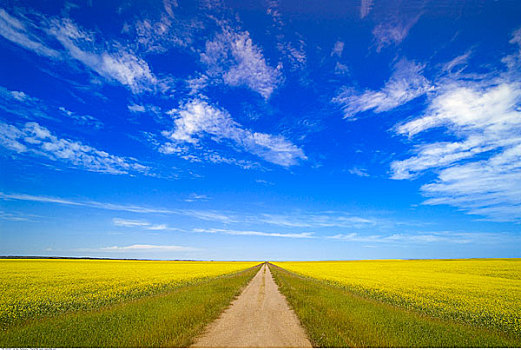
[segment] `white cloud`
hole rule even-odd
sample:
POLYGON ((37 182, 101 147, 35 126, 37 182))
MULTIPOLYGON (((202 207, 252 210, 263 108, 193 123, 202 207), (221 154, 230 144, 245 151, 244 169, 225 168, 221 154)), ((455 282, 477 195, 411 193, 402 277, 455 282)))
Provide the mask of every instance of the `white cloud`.
MULTIPOLYGON (((427 170, 434 170, 437 174, 437 180, 422 186, 422 194, 429 198, 424 203, 433 205, 442 204, 452 205, 469 213, 484 216, 495 221, 521 221, 521 86, 516 68, 507 65, 507 71, 502 74, 495 74, 495 78, 488 77, 482 80, 443 80, 438 89, 438 93, 432 98, 426 111, 423 115, 397 126, 396 132, 412 139, 418 134, 423 133, 435 128, 444 128, 446 137, 451 135, 455 141, 432 142, 421 144, 414 148, 412 157, 391 163, 392 177, 396 179, 407 179, 415 177, 427 170)), ((503 60, 506 64, 511 61, 503 60)))
POLYGON ((313 232, 293 233, 271 233, 258 231, 240 230, 218 229, 194 229, 193 232, 204 233, 215 233, 231 235, 235 235, 258 236, 271 237, 292 238, 312 238, 313 232))
POLYGON ((521 61, 521 28, 519 28, 519 29, 513 32, 511 39, 509 43, 513 45, 517 45, 517 49, 514 53, 503 58, 502 61, 510 70, 519 70, 520 65, 521 61))
POLYGON ((230 86, 245 86, 257 92, 267 100, 280 82, 280 72, 267 64, 261 50, 257 46, 253 44, 248 32, 237 32, 228 27, 224 27, 222 33, 217 34, 212 41, 207 41, 205 50, 201 55, 201 60, 208 68, 206 76, 219 80, 230 86))
MULTIPOLYGON (((303 70, 306 66, 307 61, 307 57, 305 49, 305 43, 303 40, 299 40, 294 43, 289 41, 285 41, 281 40, 281 41, 277 43, 277 49, 283 54, 283 58, 285 58, 289 64, 291 70, 303 70)), ((279 70, 283 65, 278 65, 279 70)))
POLYGON ((35 219, 41 218, 41 216, 30 214, 19 212, 7 212, 0 210, 0 220, 15 221, 19 222, 22 221, 35 221, 35 219))
POLYGON ((396 45, 401 43, 407 36, 410 30, 419 19, 421 15, 411 18, 407 18, 402 15, 398 15, 392 19, 378 25, 374 28, 372 33, 376 42, 377 48, 377 52, 380 52, 382 48, 384 48, 393 44, 396 45))
POLYGON ((138 252, 136 251, 143 252, 174 252, 195 251, 200 249, 185 246, 167 245, 160 245, 138 244, 127 246, 117 246, 105 247, 96 249, 103 252, 138 252))
POLYGON ((357 228, 362 227, 372 226, 376 224, 375 220, 371 218, 365 218, 349 214, 349 213, 333 211, 326 211, 328 212, 306 213, 294 213, 289 215, 281 214, 271 214, 267 213, 256 215, 253 221, 279 226, 296 227, 312 227, 316 228, 331 227, 357 228))
POLYGON ((201 100, 193 100, 168 113, 174 117, 175 127, 173 131, 164 131, 163 135, 176 143, 165 145, 162 150, 163 153, 179 153, 186 152, 185 143, 194 146, 198 146, 201 140, 206 135, 210 135, 215 142, 231 141, 240 149, 258 156, 269 162, 287 167, 298 164, 300 160, 306 160, 304 151, 283 137, 250 131, 233 120, 227 111, 218 109, 201 100))
POLYGON ((22 91, 12 91, 0 86, 0 109, 9 114, 12 114, 27 120, 48 120, 69 122, 70 121, 77 125, 86 126, 99 129, 105 125, 100 120, 90 115, 83 115, 69 110, 62 106, 58 106, 30 95, 22 91))
POLYGON ((145 112, 145 107, 141 105, 133 104, 132 105, 128 105, 127 107, 130 112, 136 113, 140 113, 145 112))
POLYGON ((147 18, 139 20, 132 24, 127 25, 126 30, 128 33, 132 28, 135 32, 135 43, 139 45, 141 50, 157 54, 167 52, 172 46, 176 47, 187 48, 193 51, 194 39, 202 35, 200 31, 205 28, 204 23, 197 18, 192 16, 188 17, 183 16, 178 13, 174 14, 171 6, 165 5, 166 13, 161 14, 160 18, 156 19, 147 18))
POLYGON ((348 170, 348 171, 350 174, 362 177, 369 177, 369 174, 368 174, 366 169, 361 168, 357 167, 353 167, 348 170))
POLYGON ((62 120, 58 117, 65 115, 55 106, 53 106, 44 101, 29 95, 22 91, 12 91, 4 87, 0 86, 0 110, 3 111, 4 118, 10 118, 12 114, 22 119, 34 121, 35 120, 50 120, 57 121, 62 120))
POLYGON ((32 32, 37 30, 38 27, 29 22, 26 23, 8 14, 4 9, 0 9, 0 35, 6 39, 18 45, 36 53, 39 55, 51 58, 57 58, 61 55, 55 50, 50 48, 45 44, 32 32))
POLYGON ((38 196, 27 194, 8 194, 0 192, 0 199, 9 200, 16 200, 66 205, 101 209, 106 210, 119 211, 144 214, 168 214, 185 216, 206 221, 213 221, 223 223, 230 223, 238 220, 229 215, 213 210, 172 209, 154 208, 131 205, 126 205, 93 201, 80 201, 68 199, 43 196, 38 196))
POLYGON ((77 26, 70 18, 54 18, 48 19, 35 14, 35 16, 41 17, 40 23, 36 24, 24 17, 16 18, 10 15, 4 10, 0 8, 0 35, 24 48, 40 55, 55 59, 64 60, 71 58, 80 62, 91 70, 110 81, 116 81, 125 86, 135 93, 150 90, 159 83, 144 60, 136 56, 130 48, 115 42, 102 41, 97 43, 95 33, 86 31, 77 26), (65 50, 60 52, 49 47, 53 38, 57 40, 65 50), (110 50, 105 49, 108 45, 110 50))
POLYGON ((334 73, 341 76, 346 75, 349 71, 349 70, 348 66, 343 64, 337 61, 334 69, 334 73))
POLYGON ((408 234, 373 235, 361 235, 357 233, 350 233, 348 234, 338 234, 326 237, 330 239, 353 242, 376 243, 384 243, 391 244, 395 243, 404 244, 421 244, 444 243, 466 244, 474 241, 477 236, 482 236, 481 234, 453 233, 432 233, 408 234))
POLYGON ((344 46, 344 42, 340 41, 337 41, 334 46, 332 50, 330 55, 333 56, 341 57, 343 52, 344 46))
POLYGON ((55 37, 63 46, 69 55, 83 64, 90 69, 109 80, 116 81, 126 86, 136 93, 151 89, 158 82, 145 61, 135 55, 128 49, 118 44, 113 44, 114 51, 109 52, 96 43, 95 35, 80 28, 71 20, 66 18, 59 20, 53 20, 49 29, 49 33, 55 37))
POLYGON ((115 156, 108 153, 83 144, 80 142, 59 138, 54 135, 46 128, 41 126, 35 122, 27 122, 21 130, 15 126, 0 122, 0 145, 9 150, 19 153, 30 153, 35 156, 41 156, 53 160, 60 161, 75 167, 90 171, 113 174, 141 173, 147 175, 149 168, 140 164, 131 158, 115 156))
POLYGON ((118 218, 114 218, 112 223, 116 226, 125 227, 131 227, 131 228, 135 227, 153 231, 161 231, 165 230, 174 231, 179 231, 180 229, 175 228, 171 228, 165 224, 156 225, 152 224, 147 221, 137 220, 133 220, 118 218))
POLYGON ((114 218, 112 223, 116 226, 131 227, 141 227, 150 226, 150 223, 146 221, 135 220, 131 220, 118 218, 114 218))
POLYGON ((365 18, 371 11, 373 7, 373 4, 374 0, 361 0, 360 9, 360 18, 365 18))
POLYGON ((193 193, 189 195, 188 198, 185 199, 185 202, 192 202, 201 201, 205 201, 209 199, 210 199, 207 195, 197 194, 198 193, 193 193))
MULTIPOLYGON (((307 56, 305 50, 306 45, 304 41, 298 33, 294 32, 294 36, 293 40, 288 40, 288 31, 284 29, 286 25, 283 20, 281 11, 280 10, 280 2, 271 0, 266 2, 268 6, 266 13, 272 18, 272 22, 275 40, 276 40, 276 47, 282 55, 284 60, 284 64, 287 63, 291 70, 302 70, 305 68, 307 61, 307 56)), ((278 70, 283 66, 279 63, 278 70)))
POLYGON ((14 99, 15 99, 22 102, 27 100, 31 98, 26 94, 24 92, 18 91, 10 91, 10 92, 14 99))
POLYGON ((215 164, 226 164, 236 166, 245 169, 257 169, 261 167, 259 163, 246 160, 223 156, 214 151, 199 149, 202 147, 197 147, 197 154, 193 154, 195 150, 185 145, 180 145, 178 142, 176 143, 167 142, 159 147, 158 152, 165 154, 174 154, 187 161, 194 163, 200 163, 207 162, 215 164))
POLYGON ((432 90, 433 88, 427 79, 423 77, 422 72, 424 67, 414 62, 403 59, 395 65, 393 74, 381 90, 377 91, 371 90, 367 90, 360 94, 351 88, 346 88, 336 97, 332 101, 338 104, 342 107, 345 118, 354 118, 358 113, 370 110, 379 113, 391 110, 412 100, 432 90))
POLYGON ((86 126, 89 126, 98 129, 102 128, 104 126, 103 122, 102 122, 96 118, 90 115, 81 115, 73 112, 69 110, 64 107, 59 107, 58 109, 69 118, 73 120, 75 124, 86 126))
POLYGON ((443 65, 443 71, 444 71, 450 74, 458 74, 462 72, 467 66, 467 61, 468 61, 470 57, 472 52, 470 51, 469 51, 465 53, 450 60, 450 61, 443 65))

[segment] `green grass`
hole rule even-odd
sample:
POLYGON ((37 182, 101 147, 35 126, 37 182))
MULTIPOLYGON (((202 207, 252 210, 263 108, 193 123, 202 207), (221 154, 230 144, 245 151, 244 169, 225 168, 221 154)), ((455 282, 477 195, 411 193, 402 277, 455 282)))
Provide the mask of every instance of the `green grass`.
POLYGON ((55 317, 32 320, 20 325, 16 325, 0 332, 0 347, 188 347, 195 337, 201 333, 207 324, 216 319, 258 271, 260 267, 255 267, 242 272, 204 280, 199 283, 178 288, 169 292, 91 311, 74 312, 55 317))
POLYGON ((307 332, 314 347, 521 347, 521 336, 504 333, 500 331, 449 320, 440 319, 424 315, 379 301, 353 294, 342 287, 292 273, 270 264, 270 267, 276 282, 301 321, 307 332))

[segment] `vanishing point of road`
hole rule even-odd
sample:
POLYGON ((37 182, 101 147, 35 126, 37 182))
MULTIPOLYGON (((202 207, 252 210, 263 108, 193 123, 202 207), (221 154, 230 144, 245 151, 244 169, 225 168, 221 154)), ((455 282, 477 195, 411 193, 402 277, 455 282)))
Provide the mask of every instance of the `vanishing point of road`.
POLYGON ((289 307, 285 298, 278 290, 267 264, 264 264, 240 295, 218 319, 209 325, 204 334, 196 340, 192 347, 205 348, 243 348, 254 347, 267 348, 271 347, 282 348, 303 348, 312 347, 296 315, 289 307))

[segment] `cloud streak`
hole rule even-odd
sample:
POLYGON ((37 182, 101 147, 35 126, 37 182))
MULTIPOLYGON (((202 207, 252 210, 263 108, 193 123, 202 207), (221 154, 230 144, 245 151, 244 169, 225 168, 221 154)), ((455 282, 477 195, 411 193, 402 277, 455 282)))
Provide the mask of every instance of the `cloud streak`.
POLYGON ((6 39, 28 50, 32 51, 41 56, 48 57, 54 59, 60 58, 60 52, 46 46, 38 37, 34 32, 38 31, 38 26, 32 23, 25 18, 21 20, 14 17, 7 13, 4 9, 0 9, 0 35, 6 39))
POLYGON ((88 171, 112 174, 118 175, 135 173, 148 174, 149 168, 139 163, 134 158, 116 156, 84 144, 80 142, 67 139, 59 138, 51 133, 48 129, 35 122, 29 122, 25 123, 23 128, 19 128, 13 125, 0 122, 0 145, 9 150, 20 154, 27 153, 37 157, 42 157, 67 164, 71 167, 83 169, 88 171))
POLYGON ((218 229, 204 229, 198 228, 193 230, 193 232, 200 233, 214 233, 230 235, 249 236, 277 237, 284 238, 291 238, 302 239, 313 238, 313 232, 293 233, 277 233, 257 231, 243 230, 218 229))
POLYGON ((119 218, 114 218, 112 223, 116 226, 122 227, 139 228, 152 231, 166 231, 164 230, 173 231, 182 231, 176 228, 171 228, 165 224, 161 224, 157 225, 149 223, 148 221, 134 220, 125 219, 119 218))
POLYGON ((168 245, 161 245, 139 244, 133 244, 135 245, 123 246, 114 246, 106 247, 95 249, 89 249, 89 251, 110 252, 188 252, 200 250, 196 248, 184 246, 168 245))
POLYGON ((347 228, 372 226, 376 224, 377 220, 352 215, 341 212, 332 211, 328 212, 306 213, 296 213, 291 215, 275 214, 264 213, 255 217, 255 221, 278 226, 309 228, 316 228, 339 227, 347 228))
POLYGON ((40 196, 25 194, 9 194, 0 192, 0 199, 9 200, 15 200, 36 202, 57 204, 73 206, 94 208, 107 210, 146 214, 166 214, 181 215, 207 221, 215 221, 223 223, 228 223, 237 221, 233 217, 213 210, 172 209, 154 208, 131 205, 126 205, 93 201, 80 201, 54 197, 40 196))
POLYGON ((462 234, 458 233, 442 234, 434 234, 430 233, 426 234, 402 234, 380 235, 361 235, 357 233, 351 233, 347 234, 338 234, 326 237, 330 239, 352 242, 373 243, 400 244, 432 244, 439 243, 462 244, 467 244, 473 242, 472 234, 462 234))

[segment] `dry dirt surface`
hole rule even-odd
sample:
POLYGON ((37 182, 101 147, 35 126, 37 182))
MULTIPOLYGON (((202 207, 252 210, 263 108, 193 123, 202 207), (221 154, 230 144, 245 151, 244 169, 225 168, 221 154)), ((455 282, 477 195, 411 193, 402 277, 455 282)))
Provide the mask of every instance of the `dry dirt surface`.
POLYGON ((243 348, 254 347, 267 348, 271 347, 282 348, 288 348, 292 347, 301 348, 312 347, 295 313, 290 309, 284 296, 280 293, 268 267, 265 263, 258 273, 240 295, 220 317, 210 325, 202 336, 196 340, 192 347, 203 348, 243 348))

